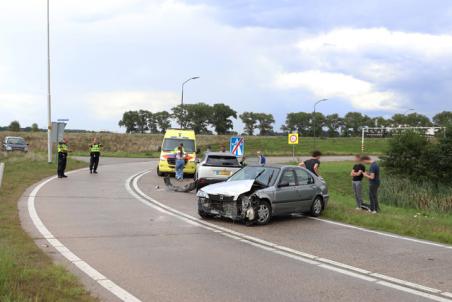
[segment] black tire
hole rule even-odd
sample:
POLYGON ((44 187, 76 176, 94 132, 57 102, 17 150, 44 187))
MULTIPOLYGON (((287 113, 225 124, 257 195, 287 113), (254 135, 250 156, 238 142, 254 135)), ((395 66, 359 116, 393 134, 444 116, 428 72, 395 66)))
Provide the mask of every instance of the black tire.
POLYGON ((198 208, 198 213, 201 218, 206 219, 210 219, 214 216, 211 214, 207 213, 201 209, 198 208))
POLYGON ((259 200, 256 210, 255 216, 256 214, 255 223, 258 225, 265 225, 269 223, 271 219, 272 215, 272 210, 271 206, 269 202, 265 200, 259 200))
POLYGON ((309 214, 314 217, 316 217, 320 216, 323 210, 323 199, 319 196, 317 196, 314 200, 311 206, 311 209, 309 214))
POLYGON ((164 174, 162 171, 161 173, 158 166, 157 168, 157 175, 160 177, 164 176, 164 174))

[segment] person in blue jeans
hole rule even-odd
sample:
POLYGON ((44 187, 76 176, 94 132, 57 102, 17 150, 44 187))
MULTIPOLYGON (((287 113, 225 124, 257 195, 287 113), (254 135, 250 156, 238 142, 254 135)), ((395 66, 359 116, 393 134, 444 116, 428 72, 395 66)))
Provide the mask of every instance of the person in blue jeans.
POLYGON ((376 161, 374 161, 368 156, 363 156, 362 159, 363 163, 370 164, 369 172, 363 172, 363 176, 369 179, 369 193, 370 207, 370 211, 375 215, 379 210, 378 195, 378 191, 380 184, 380 169, 376 161))
POLYGON ((182 181, 183 179, 183 172, 185 164, 185 156, 182 145, 177 148, 176 157, 176 164, 175 168, 176 170, 176 174, 175 176, 177 180, 182 181))

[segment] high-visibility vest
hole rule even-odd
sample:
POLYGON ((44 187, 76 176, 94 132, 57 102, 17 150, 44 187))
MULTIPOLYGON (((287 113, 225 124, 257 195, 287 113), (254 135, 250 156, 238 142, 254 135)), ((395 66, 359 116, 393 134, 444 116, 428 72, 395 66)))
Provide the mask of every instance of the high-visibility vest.
POLYGON ((100 152, 101 146, 101 144, 94 144, 90 146, 90 152, 100 152))
POLYGON ((68 148, 67 144, 63 143, 59 143, 57 147, 58 154, 59 153, 66 153, 68 152, 68 148))

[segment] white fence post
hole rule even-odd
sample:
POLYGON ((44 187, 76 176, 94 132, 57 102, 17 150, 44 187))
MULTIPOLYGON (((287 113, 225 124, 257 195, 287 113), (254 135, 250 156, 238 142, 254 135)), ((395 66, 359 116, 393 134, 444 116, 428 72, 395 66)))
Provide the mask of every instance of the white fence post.
POLYGON ((4 171, 4 163, 0 163, 0 188, 2 184, 3 173, 4 171))

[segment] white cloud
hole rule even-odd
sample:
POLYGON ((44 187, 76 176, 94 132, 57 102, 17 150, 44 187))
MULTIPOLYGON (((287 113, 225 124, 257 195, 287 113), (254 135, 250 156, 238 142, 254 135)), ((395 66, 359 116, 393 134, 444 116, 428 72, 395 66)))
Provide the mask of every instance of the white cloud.
POLYGON ((285 89, 291 89, 298 88, 307 90, 318 98, 341 98, 350 101, 353 107, 366 110, 387 109, 394 109, 399 106, 400 98, 396 93, 389 91, 380 91, 371 83, 358 79, 346 74, 325 72, 317 70, 311 70, 302 72, 281 73, 276 77, 275 82, 277 87, 285 89))
POLYGON ((20 121, 22 126, 30 125, 35 122, 40 123, 43 127, 45 123, 44 115, 40 114, 46 112, 46 99, 44 95, 40 95, 21 93, 0 93, 0 102, 1 106, 0 115, 0 120, 3 120, 5 125, 11 121, 16 120, 20 121))
POLYGON ((452 35, 443 34, 439 35, 414 32, 391 31, 385 28, 341 28, 309 38, 303 40, 298 43, 299 49, 303 52, 320 54, 325 53, 346 53, 362 55, 364 53, 385 51, 386 55, 396 52, 406 57, 414 55, 430 59, 452 57, 452 35))
POLYGON ((154 91, 147 92, 145 91, 117 91, 115 92, 105 92, 93 93, 87 96, 87 108, 93 108, 93 116, 95 116, 104 119, 119 119, 125 111, 142 109, 154 112, 165 110, 169 110, 180 102, 180 96, 172 92, 154 91))

